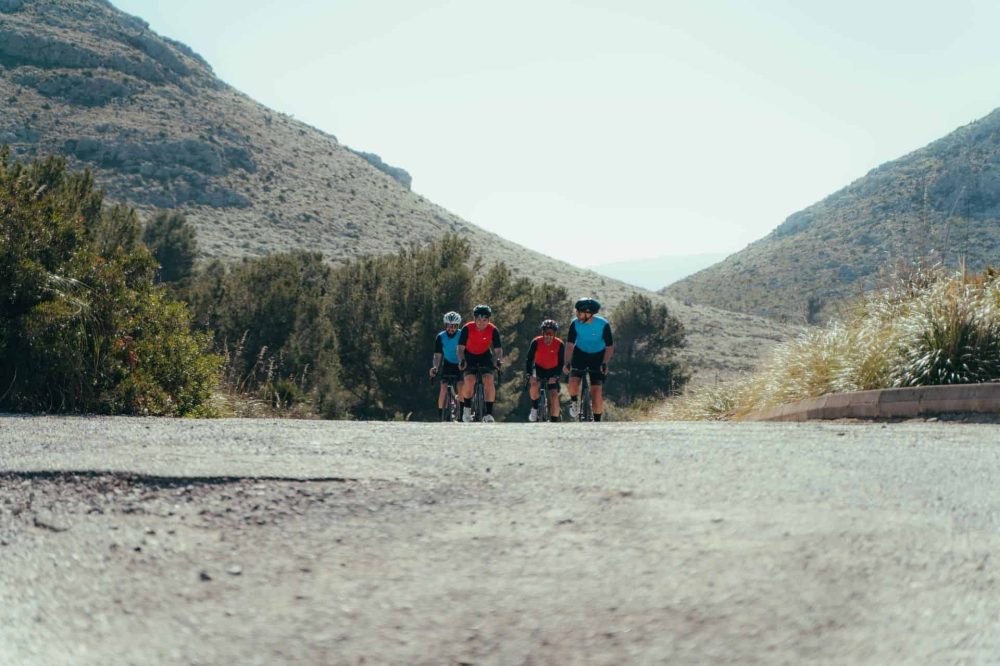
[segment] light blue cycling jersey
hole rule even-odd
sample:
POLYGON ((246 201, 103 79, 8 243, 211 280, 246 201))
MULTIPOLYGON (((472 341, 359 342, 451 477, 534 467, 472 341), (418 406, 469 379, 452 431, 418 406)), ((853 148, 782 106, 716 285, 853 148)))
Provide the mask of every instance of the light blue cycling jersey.
POLYGON ((566 341, 575 343, 577 349, 585 353, 591 354, 603 352, 607 345, 607 340, 611 336, 604 331, 610 326, 607 320, 599 316, 594 316, 589 323, 582 323, 579 319, 571 322, 571 332, 566 341), (573 329, 575 329, 575 339, 574 341, 573 329))
POLYGON ((440 344, 444 359, 450 363, 457 365, 460 362, 457 354, 457 349, 460 337, 460 332, 456 331, 453 335, 449 336, 447 330, 442 330, 437 337, 440 344))

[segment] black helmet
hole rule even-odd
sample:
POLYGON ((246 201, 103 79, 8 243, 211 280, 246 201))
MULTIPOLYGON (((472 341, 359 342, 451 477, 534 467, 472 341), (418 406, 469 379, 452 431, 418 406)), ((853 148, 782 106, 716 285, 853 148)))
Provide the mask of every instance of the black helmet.
POLYGON ((576 311, 587 312, 595 315, 601 308, 600 302, 595 299, 590 297, 582 298, 576 301, 575 307, 576 311))
POLYGON ((484 304, 480 304, 475 307, 473 311, 474 318, 475 317, 483 316, 488 317, 492 317, 492 310, 489 306, 484 304))
POLYGON ((540 324, 540 329, 543 331, 549 329, 556 331, 560 329, 559 323, 552 319, 546 319, 540 324))

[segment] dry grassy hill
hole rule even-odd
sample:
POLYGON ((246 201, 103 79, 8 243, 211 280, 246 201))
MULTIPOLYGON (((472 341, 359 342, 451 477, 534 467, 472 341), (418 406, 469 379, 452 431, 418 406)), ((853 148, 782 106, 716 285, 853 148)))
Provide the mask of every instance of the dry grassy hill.
MULTIPOLYGON (((66 155, 74 167, 91 169, 111 200, 126 202, 145 212, 168 207, 183 211, 198 230, 200 247, 207 256, 231 258, 304 248, 321 251, 332 261, 374 253, 390 253, 414 243, 421 244, 449 232, 465 235, 486 260, 504 260, 518 274, 541 280, 556 280, 574 294, 593 293, 612 306, 631 293, 642 290, 536 253, 475 226, 409 190, 409 174, 345 147, 333 136, 263 106, 216 78, 207 62, 184 45, 153 33, 141 19, 125 14, 104 0, 0 0, 0 144, 10 144, 21 159, 54 153, 66 155)), ((689 329, 690 349, 684 353, 703 381, 753 366, 760 352, 785 335, 788 329, 771 321, 685 304, 668 297, 663 297, 689 329)))
POLYGON ((812 303, 812 317, 834 310, 838 303, 878 284, 900 264, 939 263, 956 267, 963 258, 971 269, 1000 264, 1000 109, 913 153, 883 165, 820 202, 789 217, 769 235, 719 263, 668 287, 665 292, 675 297, 728 309, 804 322, 812 303))

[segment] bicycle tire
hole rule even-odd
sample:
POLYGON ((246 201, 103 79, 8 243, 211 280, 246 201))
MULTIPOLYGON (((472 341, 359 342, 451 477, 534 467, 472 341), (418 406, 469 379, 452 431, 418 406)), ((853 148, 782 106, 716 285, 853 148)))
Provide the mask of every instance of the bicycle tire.
POLYGON ((474 392, 473 405, 473 415, 474 421, 481 422, 485 413, 485 387, 482 378, 482 374, 477 373, 477 380, 474 392))
POLYGON ((593 421, 592 397, 591 397, 589 377, 585 374, 582 378, 580 400, 580 414, 579 421, 593 421))
POLYGON ((539 381, 539 397, 538 418, 538 422, 546 422, 549 417, 548 392, 548 387, 547 383, 544 384, 539 381))
POLYGON ((446 392, 444 408, 442 412, 441 418, 443 422, 455 422, 458 418, 458 405, 455 387, 450 383, 446 385, 446 392))

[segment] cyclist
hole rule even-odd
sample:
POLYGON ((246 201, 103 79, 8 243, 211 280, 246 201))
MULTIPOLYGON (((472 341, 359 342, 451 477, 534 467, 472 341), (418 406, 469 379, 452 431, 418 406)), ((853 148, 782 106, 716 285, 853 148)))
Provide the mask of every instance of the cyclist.
MULTIPOLYGON (((457 348, 460 369, 464 372, 464 399, 463 422, 472 422, 472 397, 475 390, 475 369, 480 368, 497 369, 502 365, 503 352, 499 330, 491 323, 492 309, 487 305, 479 304, 473 310, 474 320, 466 324, 462 329, 457 348)), ((495 422, 492 414, 495 398, 495 386, 492 372, 482 374, 485 397, 485 413, 482 417, 483 422, 490 423, 495 422)))
POLYGON ((526 372, 530 382, 529 392, 532 402, 529 421, 535 422, 539 419, 540 384, 544 383, 548 391, 550 411, 548 417, 551 422, 560 421, 559 392, 559 381, 564 363, 564 355, 565 347, 563 341, 556 336, 560 325, 552 319, 546 319, 540 325, 541 335, 534 338, 530 344, 526 361, 526 372))
MULTIPOLYGON (((440 374, 441 379, 438 400, 439 416, 443 417, 444 404, 447 385, 452 384, 458 386, 461 373, 458 366, 459 361, 457 353, 457 349, 460 336, 458 330, 463 320, 459 313, 452 311, 443 316, 444 329, 436 337, 432 365, 430 372, 431 379, 440 374)), ((461 396, 457 394, 456 399, 461 402, 461 396)))
POLYGON ((571 324, 566 338, 566 355, 571 361, 563 370, 569 374, 570 414, 572 418, 578 418, 580 409, 578 401, 583 374, 589 374, 594 417, 594 421, 601 421, 603 410, 603 383, 607 376, 609 363, 613 355, 613 338, 610 324, 605 318, 596 316, 602 306, 596 299, 588 297, 579 299, 575 304, 576 318, 571 324))

